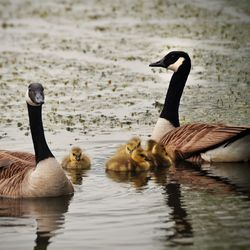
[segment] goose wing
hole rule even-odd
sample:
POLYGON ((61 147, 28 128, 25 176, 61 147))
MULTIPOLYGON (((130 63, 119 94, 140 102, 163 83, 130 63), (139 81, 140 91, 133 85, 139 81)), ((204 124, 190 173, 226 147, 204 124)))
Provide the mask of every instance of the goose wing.
POLYGON ((195 124, 190 124, 186 125, 176 128, 165 134, 161 140, 161 144, 166 145, 166 149, 170 155, 174 159, 186 159, 197 154, 217 147, 224 144, 229 144, 234 141, 242 137, 247 134, 250 134, 250 127, 231 126, 227 126, 222 124, 206 124, 199 123, 195 124))
POLYGON ((26 152, 14 151, 0 150, 0 156, 2 153, 6 155, 7 158, 9 154, 10 159, 11 158, 16 157, 17 159, 22 160, 28 161, 32 163, 35 163, 35 155, 31 153, 26 152))
POLYGON ((9 154, 2 151, 0 153, 0 196, 10 196, 14 197, 19 195, 21 191, 21 185, 25 177, 28 173, 30 171, 35 168, 36 164, 35 165, 35 161, 32 161, 24 160, 10 154, 9 154))

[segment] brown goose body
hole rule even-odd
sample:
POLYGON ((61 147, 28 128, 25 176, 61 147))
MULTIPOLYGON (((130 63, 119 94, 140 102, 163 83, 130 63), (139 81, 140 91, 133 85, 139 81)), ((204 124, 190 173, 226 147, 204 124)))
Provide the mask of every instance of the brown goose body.
POLYGON ((166 150, 173 160, 185 160, 199 163, 204 161, 211 162, 230 162, 249 161, 250 157, 250 127, 230 126, 219 124, 206 124, 199 123, 195 124, 189 124, 174 129, 164 135, 160 141, 165 146, 166 150))
POLYGON ((162 111, 153 131, 151 138, 152 139, 164 145, 168 154, 169 154, 174 161, 183 160, 200 163, 204 161, 209 162, 233 162, 250 161, 250 126, 231 126, 220 124, 207 124, 197 123, 184 125, 180 127, 179 118, 179 107, 180 101, 191 67, 191 60, 187 53, 180 51, 172 51, 159 61, 151 64, 148 66, 157 67, 162 67, 174 71, 170 83, 166 96, 164 106, 162 111))
MULTIPOLYGON (((31 154, 27 153, 18 152, 19 158, 12 155, 12 152, 0 152, 0 196, 15 198, 49 197, 54 197, 63 195, 73 193, 73 189, 72 185, 69 181, 65 174, 60 165, 55 158, 49 158, 37 164, 34 160, 34 156, 30 158, 31 154)), ((13 153, 16 155, 17 151, 13 153)))
POLYGON ((16 151, 0 150, 0 155, 2 155, 2 154, 7 156, 9 155, 10 157, 14 157, 18 159, 30 162, 34 164, 36 164, 35 155, 31 153, 27 152, 16 151))
POLYGON ((72 194, 74 191, 72 184, 67 177, 60 165, 55 158, 48 147, 44 135, 41 112, 41 106, 43 103, 44 97, 43 92, 43 88, 41 84, 30 84, 26 97, 29 115, 31 133, 35 151, 35 155, 28 153, 13 151, 0 150, 0 196, 15 198, 53 197, 64 195, 72 194))

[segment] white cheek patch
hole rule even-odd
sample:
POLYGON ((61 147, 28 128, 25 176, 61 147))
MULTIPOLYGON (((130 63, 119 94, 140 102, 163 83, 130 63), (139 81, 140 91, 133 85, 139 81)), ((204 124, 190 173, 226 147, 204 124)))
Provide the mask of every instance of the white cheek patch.
POLYGON ((178 71, 178 69, 183 63, 185 59, 186 58, 180 57, 176 62, 168 66, 168 69, 173 71, 176 72, 178 71))
POLYGON ((27 103, 32 106, 38 106, 40 105, 35 103, 30 99, 29 94, 29 90, 27 90, 25 97, 27 103))

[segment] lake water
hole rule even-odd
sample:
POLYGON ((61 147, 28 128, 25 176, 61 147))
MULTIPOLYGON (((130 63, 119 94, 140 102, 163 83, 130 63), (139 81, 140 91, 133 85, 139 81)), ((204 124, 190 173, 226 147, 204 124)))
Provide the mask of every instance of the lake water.
POLYGON ((219 122, 238 125, 250 125, 250 48, 250 29, 249 0, 234 1, 230 0, 197 0, 193 1, 177 0, 153 0, 149 1, 117 0, 82 0, 60 1, 1 0, 0 8, 0 149, 34 152, 29 132, 27 112, 24 96, 29 82, 40 82, 44 85, 46 100, 43 109, 43 118, 48 144, 59 161, 68 153, 72 145, 80 145, 92 159, 92 167, 87 172, 67 172, 74 183, 75 193, 73 197, 22 200, 0 199, 0 250, 29 249, 121 249, 144 250, 187 249, 250 249, 250 164, 224 164, 196 166, 180 165, 146 174, 117 174, 105 172, 105 162, 114 152, 117 146, 135 135, 148 139, 157 120, 171 74, 161 70, 150 69, 148 65, 172 50, 183 50, 189 53, 192 60, 192 68, 180 104, 180 119, 182 124, 190 122, 219 122))
POLYGON ((97 141, 93 143, 85 143, 88 147, 88 153, 93 159, 92 169, 85 171, 73 171, 67 173, 74 183, 75 193, 73 197, 19 200, 0 198, 0 228, 1 242, 0 249, 52 249, 171 249, 247 249, 250 245, 250 182, 250 164, 223 164, 198 166, 181 164, 169 169, 162 169, 152 173, 132 174, 105 172, 104 163, 119 143, 110 141, 97 141))

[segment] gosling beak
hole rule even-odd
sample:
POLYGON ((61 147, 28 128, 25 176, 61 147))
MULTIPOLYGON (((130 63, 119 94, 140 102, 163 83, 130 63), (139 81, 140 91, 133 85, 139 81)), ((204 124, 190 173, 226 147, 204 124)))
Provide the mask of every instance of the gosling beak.
POLYGON ((127 152, 130 156, 132 154, 133 150, 127 148, 127 152))
POLYGON ((80 161, 81 157, 82 156, 77 156, 74 158, 78 161, 80 161))
POLYGON ((153 67, 164 67, 165 69, 164 58, 161 59, 161 60, 154 63, 152 63, 148 66, 153 67))

